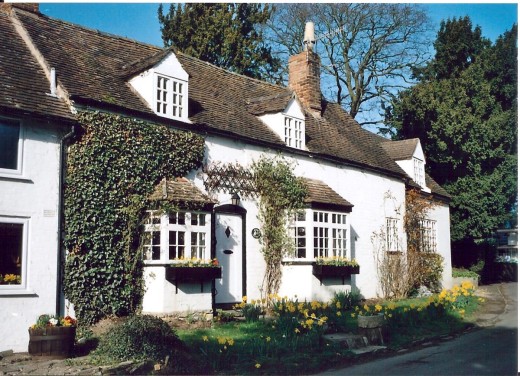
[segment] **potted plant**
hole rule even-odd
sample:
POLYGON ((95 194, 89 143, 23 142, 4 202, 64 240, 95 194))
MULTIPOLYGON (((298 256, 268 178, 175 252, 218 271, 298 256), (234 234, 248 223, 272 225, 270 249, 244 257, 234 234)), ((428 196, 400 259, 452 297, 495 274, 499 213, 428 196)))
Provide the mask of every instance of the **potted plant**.
POLYGON ((28 352, 32 355, 41 356, 66 357, 70 355, 74 345, 77 321, 73 318, 69 316, 62 317, 45 314, 39 316, 36 323, 29 328, 29 333, 30 339, 28 348, 28 352))
POLYGON ((385 317, 381 305, 377 304, 373 306, 369 306, 366 304, 361 308, 356 306, 357 318, 357 322, 360 334, 367 338, 368 342, 373 345, 382 345, 384 344, 382 332, 382 328, 385 321, 385 317))
POLYGON ((343 257, 336 256, 334 257, 318 257, 313 264, 313 274, 319 278, 321 283, 323 277, 342 277, 344 285, 344 280, 345 276, 349 276, 353 274, 359 274, 360 270, 360 266, 355 259, 350 260, 350 259, 343 257))
POLYGON ((174 283, 177 288, 177 282, 187 282, 196 281, 201 283, 201 293, 203 288, 203 282, 212 280, 217 278, 221 278, 222 272, 221 268, 217 259, 200 259, 196 258, 186 259, 180 258, 182 259, 176 259, 170 264, 166 266, 166 279, 174 283))
POLYGON ((378 328, 383 326, 384 322, 384 314, 382 310, 382 306, 378 304, 372 307, 365 304, 363 308, 357 308, 356 311, 358 314, 357 318, 358 320, 358 327, 363 328, 378 328))

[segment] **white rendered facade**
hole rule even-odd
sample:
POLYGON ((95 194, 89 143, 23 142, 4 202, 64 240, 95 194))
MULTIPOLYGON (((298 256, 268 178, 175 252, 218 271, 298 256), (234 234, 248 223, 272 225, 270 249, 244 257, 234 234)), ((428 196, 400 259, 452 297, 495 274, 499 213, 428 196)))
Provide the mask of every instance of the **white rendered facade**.
POLYGON ((11 350, 18 352, 26 352, 29 339, 28 329, 36 320, 40 314, 56 312, 57 301, 58 258, 59 253, 58 240, 59 202, 60 139, 61 135, 55 127, 31 121, 21 121, 23 132, 23 149, 21 157, 22 166, 18 174, 0 173, 0 222, 23 224, 23 241, 21 263, 21 283, 12 285, 0 284, 0 304, 4 318, 0 323, 0 351, 11 350))

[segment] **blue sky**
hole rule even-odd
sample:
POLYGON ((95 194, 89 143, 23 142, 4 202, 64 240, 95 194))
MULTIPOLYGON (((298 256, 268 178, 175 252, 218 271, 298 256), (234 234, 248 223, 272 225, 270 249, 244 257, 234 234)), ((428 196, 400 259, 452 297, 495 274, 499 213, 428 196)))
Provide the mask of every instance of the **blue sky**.
MULTIPOLYGON (((157 15, 158 3, 63 3, 40 3, 40 11, 49 16, 85 26, 158 46, 163 46, 157 15)), ((518 6, 516 2, 500 3, 467 3, 423 3, 434 25, 434 33, 438 31, 441 20, 456 17, 463 17, 468 15, 472 21, 473 26, 479 25, 482 29, 483 35, 494 42, 499 35, 510 29, 513 24, 518 22, 518 6)), ((165 10, 169 6, 165 4, 165 10)))

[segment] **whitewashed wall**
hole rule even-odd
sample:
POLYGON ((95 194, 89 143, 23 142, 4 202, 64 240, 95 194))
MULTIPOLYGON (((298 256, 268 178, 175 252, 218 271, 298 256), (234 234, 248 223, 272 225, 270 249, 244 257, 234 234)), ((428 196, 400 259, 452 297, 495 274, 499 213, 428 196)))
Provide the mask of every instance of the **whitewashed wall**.
MULTIPOLYGON (((351 230, 352 257, 359 262, 361 271, 343 286, 340 281, 334 285, 328 281, 321 286, 317 278, 313 276, 309 265, 294 265, 285 267, 280 295, 292 297, 296 294, 299 299, 315 299, 326 300, 333 296, 334 291, 346 291, 353 284, 366 297, 377 296, 378 288, 374 255, 374 246, 371 239, 374 233, 385 227, 385 217, 394 211, 396 205, 402 207, 401 216, 404 209, 405 189, 403 181, 386 177, 379 174, 350 167, 343 167, 330 162, 318 161, 316 159, 304 156, 287 156, 287 160, 295 163, 295 175, 304 177, 321 180, 354 205, 353 211, 349 215, 351 230), (390 194, 395 200, 384 199, 390 194)), ((242 200, 241 204, 247 211, 246 247, 247 251, 247 297, 255 299, 259 298, 265 266, 258 241, 251 236, 251 229, 261 226, 258 221, 256 204, 248 200, 242 200)), ((274 156, 278 153, 253 146, 247 146, 241 142, 215 137, 206 137, 206 162, 239 163, 244 166, 250 166, 252 161, 257 159, 263 154, 274 156)), ((230 203, 230 194, 219 194, 215 196, 221 204, 230 203)), ((202 179, 194 172, 190 177, 200 188, 204 188, 202 179)))
POLYGON ((203 291, 201 294, 200 283, 178 283, 177 290, 173 283, 165 279, 165 266, 144 266, 145 286, 145 293, 143 299, 143 313, 166 314, 176 312, 180 312, 189 313, 197 311, 211 311, 212 307, 211 294, 211 282, 207 282, 203 283, 203 291))
POLYGON ((444 257, 444 266, 442 282, 442 286, 445 288, 452 288, 452 275, 451 252, 450 229, 450 220, 449 222, 450 214, 449 207, 446 203, 436 202, 436 205, 433 207, 428 216, 429 219, 437 221, 437 252, 444 257))
POLYGON ((0 216, 27 219, 27 253, 26 286, 20 290, 14 290, 9 286, 0 286, 0 351, 11 349, 16 352, 27 352, 29 339, 28 330, 40 314, 55 314, 57 296, 58 229, 59 173, 59 137, 56 129, 45 125, 24 122, 23 169, 22 176, 16 179, 0 176, 0 216))

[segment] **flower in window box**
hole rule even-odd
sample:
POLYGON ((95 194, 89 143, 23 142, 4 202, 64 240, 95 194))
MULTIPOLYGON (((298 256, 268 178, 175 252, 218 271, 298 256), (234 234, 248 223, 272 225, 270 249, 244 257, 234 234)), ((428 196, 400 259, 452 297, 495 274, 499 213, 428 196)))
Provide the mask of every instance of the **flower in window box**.
POLYGON ((10 285, 21 284, 21 277, 20 275, 12 274, 5 274, 4 276, 0 275, 0 285, 10 285))
POLYGON ((172 267, 209 267, 207 268, 215 267, 219 267, 219 263, 216 258, 212 259, 187 258, 180 257, 182 258, 175 258, 169 266, 172 267))
POLYGON ((221 278, 222 270, 217 259, 201 259, 195 258, 187 259, 181 258, 172 260, 173 261, 166 269, 166 279, 172 281, 203 281, 217 278, 221 278))
POLYGON ((316 265, 322 265, 343 266, 350 266, 354 267, 359 266, 359 265, 355 259, 351 260, 345 257, 336 256, 334 257, 320 257, 316 258, 316 265))
POLYGON ((313 265, 313 274, 319 277, 343 277, 354 274, 359 274, 360 268, 359 264, 354 259, 350 260, 346 258, 342 257, 318 257, 313 265))

